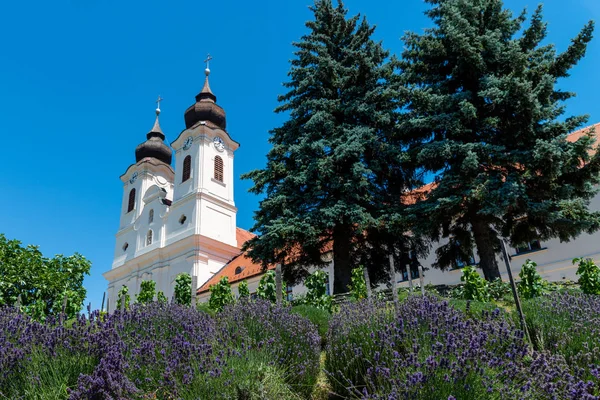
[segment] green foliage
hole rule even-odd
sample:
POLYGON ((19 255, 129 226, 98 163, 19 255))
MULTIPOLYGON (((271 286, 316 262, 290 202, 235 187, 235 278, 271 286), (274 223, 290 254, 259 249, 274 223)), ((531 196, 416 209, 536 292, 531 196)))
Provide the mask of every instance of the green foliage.
POLYGON ((209 300, 209 304, 210 308, 216 311, 221 311, 225 305, 230 304, 234 302, 234 298, 227 276, 223 276, 217 284, 210 286, 210 291, 211 295, 209 300))
POLYGON ((209 302, 198 302, 196 306, 197 311, 205 313, 211 316, 215 316, 217 312, 217 311, 211 308, 209 302))
POLYGON ((573 264, 578 264, 577 275, 579 275, 579 282, 581 289, 585 294, 589 294, 600 295, 600 268, 594 263, 592 259, 575 258, 573 261, 573 264))
POLYGON ((165 304, 169 303, 167 298, 162 291, 158 291, 157 294, 157 302, 165 304))
POLYGON ((508 298, 509 295, 511 300, 512 298, 510 283, 506 282, 499 278, 498 278, 488 283, 488 293, 490 298, 494 300, 504 300, 508 298))
MULTIPOLYGON (((269 269, 261 278, 257 290, 257 297, 263 299, 268 300, 274 303, 276 302, 276 290, 275 271, 269 269)), ((282 284, 282 299, 286 300, 285 299, 285 283, 282 284)))
POLYGON ((152 280, 146 280, 141 282, 139 295, 138 293, 137 297, 136 302, 140 304, 146 304, 154 301, 154 299, 156 292, 155 287, 156 289, 156 282, 152 280))
MULTIPOLYGON (((371 38, 374 28, 358 17, 347 18, 347 11, 341 3, 336 8, 329 0, 316 2, 311 8, 315 19, 306 23, 308 31, 296 44, 288 81, 284 85, 289 92, 279 97, 281 104, 275 111, 289 116, 283 125, 272 130, 270 140, 273 146, 267 156, 266 169, 250 171, 242 178, 254 180, 253 193, 266 195, 256 213, 253 230, 263 233, 247 242, 246 248, 254 261, 272 264, 284 262, 284 273, 287 280, 296 281, 306 274, 308 266, 322 267, 327 263, 321 256, 327 244, 332 242, 335 271, 334 293, 346 293, 352 269, 358 265, 356 256, 367 228, 387 225, 378 223, 378 219, 391 214, 383 211, 401 203, 400 194, 404 186, 400 181, 388 182, 387 175, 392 169, 396 177, 405 177, 398 171, 399 145, 395 141, 394 129, 397 118, 397 107, 392 88, 393 67, 388 61, 389 52, 371 38)), ((382 270, 384 264, 374 264, 374 268, 382 270)))
MULTIPOLYGON (((494 303, 477 301, 460 299, 452 299, 448 301, 452 307, 463 312, 468 316, 472 318, 481 318, 484 312, 490 313, 499 308, 494 303)), ((510 320, 510 316, 502 310, 502 316, 510 320)))
POLYGON ((351 281, 351 285, 349 286, 351 297, 356 300, 363 299, 367 297, 367 289, 362 265, 359 267, 352 270, 351 281))
POLYGON ((192 280, 190 274, 186 273, 180 273, 176 278, 175 283, 174 294, 175 302, 178 304, 187 306, 191 305, 191 288, 192 280))
POLYGON ((442 246, 437 253, 437 267, 451 267, 460 254, 471 254, 475 246, 480 257, 480 267, 489 281, 501 276, 496 261, 500 237, 507 237, 512 245, 557 237, 562 241, 573 239, 583 232, 593 233, 600 225, 600 212, 589 210, 589 202, 597 192, 600 181, 600 152, 593 152, 593 135, 584 135, 574 143, 564 137, 587 121, 585 116, 563 116, 566 101, 576 94, 555 87, 559 79, 563 87, 571 69, 582 59, 593 36, 594 24, 590 20, 562 53, 547 43, 547 31, 540 5, 527 25, 525 14, 514 16, 501 0, 479 1, 453 1, 431 0, 428 14, 435 26, 420 34, 409 32, 404 36, 404 52, 399 63, 402 101, 404 109, 401 125, 403 133, 413 141, 408 149, 421 169, 436 175, 436 184, 413 209, 419 232, 424 232, 432 239, 457 238, 458 245, 442 246))
POLYGON ((122 299, 124 298, 124 306, 127 311, 129 308, 130 303, 130 299, 129 290, 127 286, 123 285, 121 289, 119 290, 117 299, 117 303, 114 308, 120 310, 121 308, 122 299))
POLYGON ((487 281, 478 274, 474 266, 468 266, 464 268, 463 267, 462 272, 461 281, 465 283, 462 289, 463 299, 468 300, 474 300, 484 302, 488 301, 489 297, 487 287, 487 281))
POLYGON ((332 311, 332 296, 327 295, 327 273, 321 270, 317 270, 307 277, 305 281, 305 285, 308 290, 305 299, 306 304, 330 312, 332 311))
POLYGON ((43 257, 37 246, 22 247, 20 242, 16 240, 8 240, 4 235, 0 233, 0 305, 14 305, 20 295, 22 311, 39 320, 43 320, 50 315, 57 315, 62 312, 64 298, 67 297, 65 313, 68 318, 75 318, 81 310, 86 293, 83 283, 84 276, 90 274, 91 262, 77 253, 71 256, 56 255, 52 258, 43 257))
POLYGON ((250 296, 250 292, 248 286, 248 284, 246 280, 243 281, 238 284, 238 292, 239 298, 247 298, 250 296))
POLYGON ((541 296, 543 292, 544 282, 541 276, 536 270, 537 264, 529 259, 523 265, 519 276, 521 279, 517 286, 520 296, 525 299, 529 299, 541 296))

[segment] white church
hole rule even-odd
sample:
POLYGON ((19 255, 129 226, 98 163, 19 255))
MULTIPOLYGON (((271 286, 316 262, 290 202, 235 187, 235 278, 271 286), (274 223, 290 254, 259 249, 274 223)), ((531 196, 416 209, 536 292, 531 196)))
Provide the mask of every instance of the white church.
MULTIPOLYGON (((123 188, 121 212, 112 268, 103 275, 108 281, 108 296, 110 309, 114 309, 119 290, 126 285, 133 301, 138 293, 142 280, 156 281, 156 289, 171 299, 176 277, 181 273, 188 273, 197 279, 196 289, 199 301, 205 301, 210 297, 209 286, 227 275, 236 295, 239 283, 246 279, 251 293, 255 291, 264 271, 241 251, 242 245, 254 235, 236 226, 236 208, 234 200, 234 154, 240 145, 226 132, 226 112, 218 105, 209 85, 210 71, 207 66, 204 85, 195 102, 184 113, 186 129, 168 146, 159 123, 160 107, 156 111, 156 122, 146 138, 135 150, 136 163, 130 166, 121 177, 123 188)), ((575 257, 588 257, 600 264, 600 231, 591 235, 583 234, 570 243, 562 243, 557 239, 546 242, 534 241, 520 248, 510 249, 514 272, 517 276, 524 261, 529 258, 538 263, 538 270, 544 278, 553 281, 576 280, 576 268, 571 261, 575 257)), ((429 267, 435 260, 435 250, 431 249, 429 256, 419 261, 425 269, 425 283, 438 284, 460 284, 461 269, 465 264, 458 261, 453 269, 444 272, 429 267)), ((400 286, 408 285, 409 275, 417 279, 417 271, 407 266, 398 266, 397 279, 400 286)), ((566 139, 574 141, 590 131, 600 139, 600 123, 573 133, 566 139)), ((301 285, 286 288, 288 299, 307 290, 301 285)), ((331 261, 325 270, 329 277, 328 291, 332 293, 333 279, 333 266, 331 261)), ((591 210, 600 210, 600 193, 590 203, 591 210)), ((500 270, 506 281, 506 274, 499 257, 500 270)), ((477 258, 475 253, 470 263, 477 264, 477 258)), ((331 254, 323 254, 330 260, 331 254)))
POLYGON ((108 291, 109 304, 115 305, 119 290, 124 285, 128 287, 132 300, 139 291, 141 280, 155 280, 158 289, 171 299, 175 280, 178 274, 185 272, 197 277, 198 284, 202 284, 239 253, 241 245, 253 235, 236 227, 237 209, 234 202, 234 154, 240 145, 226 132, 226 113, 216 102, 216 97, 210 89, 208 78, 210 71, 207 67, 204 86, 196 98, 196 102, 184 112, 186 129, 168 146, 159 123, 160 104, 156 111, 156 121, 145 141, 135 149, 136 163, 130 166, 120 178, 123 183, 123 193, 119 228, 116 237, 114 257, 111 269, 103 274, 109 282, 108 291), (171 166, 174 157, 175 169, 171 166))

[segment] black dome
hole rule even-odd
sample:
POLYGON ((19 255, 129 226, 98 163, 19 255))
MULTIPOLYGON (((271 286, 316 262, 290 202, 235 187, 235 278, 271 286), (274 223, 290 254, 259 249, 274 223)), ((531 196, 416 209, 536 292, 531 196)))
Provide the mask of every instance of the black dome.
POLYGON ((172 149, 164 143, 165 136, 160 127, 157 115, 157 118, 153 128, 147 135, 148 140, 138 145, 135 150, 136 162, 148 157, 152 157, 170 165, 172 161, 172 149))
POLYGON ((184 116, 186 128, 190 128, 199 121, 207 121, 211 122, 222 129, 226 129, 226 118, 225 111, 220 106, 216 104, 216 97, 211 91, 208 80, 208 72, 207 74, 203 89, 196 97, 196 103, 189 107, 185 112, 184 116))

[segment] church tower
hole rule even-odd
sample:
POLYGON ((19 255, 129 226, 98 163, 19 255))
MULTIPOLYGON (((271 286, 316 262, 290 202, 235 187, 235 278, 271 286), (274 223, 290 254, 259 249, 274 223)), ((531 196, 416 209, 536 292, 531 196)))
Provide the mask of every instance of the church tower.
POLYGON ((115 305, 119 290, 126 285, 133 300, 139 291, 141 281, 152 280, 156 282, 156 289, 171 299, 176 277, 182 273, 191 274, 197 284, 196 289, 210 278, 234 257, 240 254, 240 247, 244 237, 236 226, 236 209, 233 190, 234 172, 233 165, 234 153, 239 147, 226 130, 226 113, 216 102, 216 98, 209 84, 208 57, 203 88, 196 96, 195 101, 184 113, 185 128, 169 148, 159 124, 160 104, 156 111, 156 121, 145 142, 138 145, 135 151, 136 161, 121 177, 123 184, 123 194, 119 229, 116 236, 115 256, 111 270, 104 273, 104 277, 109 281, 108 293, 111 304, 115 305), (173 170, 173 152, 175 153, 173 170))
POLYGON ((216 102, 216 98, 209 85, 210 70, 206 65, 204 87, 196 97, 196 102, 185 111, 184 118, 186 128, 171 145, 175 151, 175 183, 171 213, 174 220, 168 223, 173 227, 182 219, 189 220, 194 231, 187 233, 203 236, 228 245, 237 247, 236 234, 236 217, 237 209, 234 202, 234 153, 240 145, 230 137, 226 129, 226 113, 216 102))

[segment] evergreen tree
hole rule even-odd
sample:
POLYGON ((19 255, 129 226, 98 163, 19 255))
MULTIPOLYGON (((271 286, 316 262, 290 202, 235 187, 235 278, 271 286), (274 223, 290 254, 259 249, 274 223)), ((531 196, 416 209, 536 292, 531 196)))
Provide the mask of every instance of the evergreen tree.
POLYGON ((405 112, 401 128, 415 143, 409 150, 424 170, 436 174, 436 184, 415 210, 424 230, 432 239, 449 238, 449 243, 439 248, 437 267, 447 267, 460 258, 466 261, 476 246, 485 277, 489 280, 500 277, 496 258, 501 237, 507 238, 514 247, 536 239, 545 240, 556 237, 565 242, 583 232, 591 233, 599 227, 600 213, 588 211, 589 200, 597 193, 594 185, 598 183, 600 158, 589 151, 594 147, 591 135, 586 135, 574 143, 564 138, 587 120, 583 115, 559 120, 564 111, 563 102, 575 94, 556 89, 557 80, 569 76, 569 71, 584 55, 593 32, 593 23, 589 22, 574 39, 566 51, 557 54, 553 45, 541 45, 547 35, 541 7, 535 11, 528 26, 523 27, 526 17, 525 11, 515 19, 500 0, 425 0, 433 6, 426 13, 436 25, 422 34, 408 33, 404 38, 406 47, 400 67, 400 79, 404 88, 405 112))
POLYGON ((371 38, 374 28, 358 15, 347 19, 347 11, 341 0, 336 8, 330 0, 317 0, 312 8, 315 19, 306 23, 310 32, 295 44, 295 57, 291 62, 290 81, 283 85, 290 90, 278 99, 282 103, 275 111, 279 113, 289 113, 289 118, 282 126, 272 130, 270 141, 273 145, 265 169, 253 171, 243 176, 254 180, 253 193, 267 193, 255 217, 256 223, 253 230, 261 234, 246 244, 251 257, 266 264, 281 262, 285 279, 292 284, 307 275, 306 266, 324 266, 323 253, 332 249, 334 264, 334 293, 347 292, 352 269, 360 263, 357 251, 365 241, 365 231, 379 224, 378 211, 381 206, 382 183, 378 178, 386 159, 393 156, 391 141, 397 115, 396 96, 390 82, 393 66, 381 44, 371 38))

